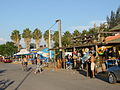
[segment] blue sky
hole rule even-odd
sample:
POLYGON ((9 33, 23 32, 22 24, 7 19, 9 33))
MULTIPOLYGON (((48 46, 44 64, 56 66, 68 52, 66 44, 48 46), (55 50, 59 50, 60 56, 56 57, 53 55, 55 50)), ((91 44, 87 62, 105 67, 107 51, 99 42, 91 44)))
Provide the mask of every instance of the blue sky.
MULTIPOLYGON (((1 31, 0 38, 0 44, 7 42, 5 41, 10 41, 10 36, 12 31, 16 29, 20 31, 22 34, 23 30, 23 29, 28 28, 32 31, 34 31, 35 28, 39 28, 42 32, 43 34, 45 30, 46 30, 52 25, 54 24, 56 19, 61 19, 62 23, 62 32, 65 32, 66 30, 70 30, 70 32, 73 32, 73 30, 77 29, 81 31, 84 29, 87 29, 93 26, 94 23, 97 23, 98 26, 100 23, 105 21, 107 15, 110 15, 111 10, 116 11, 116 10, 120 5, 120 1, 118 0, 0 0, 0 33, 1 31)), ((57 25, 56 25, 51 29, 53 30, 57 30, 57 25)), ((44 43, 43 41, 40 43, 44 43)))

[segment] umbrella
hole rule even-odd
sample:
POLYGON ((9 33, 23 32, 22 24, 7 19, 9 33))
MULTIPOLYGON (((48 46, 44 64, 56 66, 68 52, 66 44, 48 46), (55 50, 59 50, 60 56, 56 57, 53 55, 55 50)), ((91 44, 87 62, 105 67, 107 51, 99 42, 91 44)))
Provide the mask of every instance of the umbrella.
POLYGON ((31 53, 25 49, 21 49, 20 52, 19 52, 13 55, 29 55, 31 53))

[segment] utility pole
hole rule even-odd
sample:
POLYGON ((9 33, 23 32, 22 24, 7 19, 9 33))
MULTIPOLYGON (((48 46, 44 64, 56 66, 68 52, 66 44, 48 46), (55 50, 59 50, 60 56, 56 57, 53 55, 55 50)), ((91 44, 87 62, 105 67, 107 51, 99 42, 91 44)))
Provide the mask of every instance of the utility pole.
POLYGON ((61 38, 61 20, 59 19, 55 21, 57 22, 55 23, 58 23, 58 27, 59 35, 59 45, 60 56, 60 60, 62 60, 62 49, 60 49, 62 47, 61 38))
MULTIPOLYGON (((62 46, 61 39, 61 20, 60 19, 55 21, 58 22, 58 26, 59 36, 59 48, 63 47, 62 46)), ((61 49, 60 50, 61 52, 61 49)))
MULTIPOLYGON (((52 49, 51 48, 51 31, 49 28, 49 49, 52 49)), ((49 55, 50 60, 51 58, 51 50, 50 50, 49 55)))

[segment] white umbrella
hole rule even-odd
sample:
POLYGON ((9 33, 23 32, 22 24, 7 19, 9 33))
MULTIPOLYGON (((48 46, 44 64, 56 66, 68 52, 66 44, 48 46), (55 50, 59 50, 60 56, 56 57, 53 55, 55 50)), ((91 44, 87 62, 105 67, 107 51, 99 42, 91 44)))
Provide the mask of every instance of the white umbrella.
POLYGON ((38 51, 37 54, 42 54, 43 52, 42 51, 38 51))
POLYGON ((25 49, 21 49, 20 52, 19 52, 13 55, 21 55, 30 54, 30 52, 25 49))

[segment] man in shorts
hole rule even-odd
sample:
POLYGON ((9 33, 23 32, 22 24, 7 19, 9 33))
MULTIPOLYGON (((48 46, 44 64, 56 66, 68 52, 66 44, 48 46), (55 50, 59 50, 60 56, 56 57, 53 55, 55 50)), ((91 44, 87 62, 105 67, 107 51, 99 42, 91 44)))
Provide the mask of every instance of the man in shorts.
POLYGON ((27 60, 26 56, 23 56, 22 62, 22 66, 24 71, 27 71, 28 60, 27 60))
POLYGON ((94 57, 92 52, 90 52, 91 59, 90 57, 91 66, 92 78, 96 77, 95 76, 95 71, 94 73, 95 66, 95 62, 94 64, 95 58, 96 57, 94 57))
POLYGON ((40 55, 38 54, 36 62, 37 61, 36 63, 37 65, 35 72, 34 71, 35 74, 39 72, 41 73, 42 71, 42 61, 40 59, 40 55))

